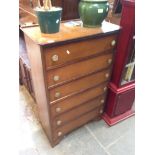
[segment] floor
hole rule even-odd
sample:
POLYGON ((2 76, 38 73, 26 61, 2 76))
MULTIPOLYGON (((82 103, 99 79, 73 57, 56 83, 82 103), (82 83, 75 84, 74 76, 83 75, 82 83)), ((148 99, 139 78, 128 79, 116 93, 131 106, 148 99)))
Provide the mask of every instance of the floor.
POLYGON ((27 91, 24 86, 20 86, 19 90, 20 94, 19 98, 20 102, 20 134, 21 140, 19 150, 20 148, 20 155, 134 155, 134 149, 135 143, 134 145, 135 129, 135 119, 136 118, 132 117, 114 126, 110 127, 102 120, 94 122, 89 123, 86 125, 67 135, 58 145, 53 148, 51 147, 47 138, 44 132, 41 127, 38 117, 37 109, 37 105, 27 91))

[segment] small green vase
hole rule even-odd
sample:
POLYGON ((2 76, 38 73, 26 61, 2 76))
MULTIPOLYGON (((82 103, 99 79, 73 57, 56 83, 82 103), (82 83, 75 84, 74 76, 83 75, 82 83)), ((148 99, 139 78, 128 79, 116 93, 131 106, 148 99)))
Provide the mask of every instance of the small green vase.
POLYGON ((82 20, 84 28, 85 27, 101 27, 102 25, 103 20, 107 17, 109 9, 109 4, 107 0, 81 0, 79 4, 79 11, 80 19, 82 20))
POLYGON ((40 27, 41 32, 47 34, 55 33, 59 32, 60 24, 61 20, 62 8, 58 7, 54 8, 56 9, 44 11, 40 9, 40 11, 37 7, 35 10, 36 14, 38 18, 38 22, 40 27))

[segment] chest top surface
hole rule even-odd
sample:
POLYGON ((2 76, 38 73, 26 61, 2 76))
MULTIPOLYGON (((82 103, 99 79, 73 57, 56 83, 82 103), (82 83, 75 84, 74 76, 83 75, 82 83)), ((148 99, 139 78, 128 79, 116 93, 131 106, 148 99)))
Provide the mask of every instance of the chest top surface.
POLYGON ((105 21, 102 23, 102 27, 98 28, 88 28, 82 27, 81 21, 77 20, 79 21, 72 21, 62 22, 60 26, 60 30, 58 33, 48 34, 42 34, 40 30, 39 26, 29 27, 21 28, 25 35, 26 35, 37 44, 42 45, 48 45, 60 43, 68 41, 81 39, 84 38, 92 38, 96 36, 105 36, 110 34, 114 34, 118 32, 120 30, 120 26, 105 21))

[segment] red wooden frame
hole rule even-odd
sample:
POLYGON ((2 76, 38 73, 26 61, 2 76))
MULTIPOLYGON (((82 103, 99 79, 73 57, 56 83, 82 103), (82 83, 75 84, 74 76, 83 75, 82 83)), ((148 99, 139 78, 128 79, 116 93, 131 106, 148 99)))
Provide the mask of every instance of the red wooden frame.
POLYGON ((122 1, 123 8, 122 10, 122 14, 120 24, 121 27, 122 25, 122 29, 121 31, 118 39, 116 52, 115 56, 115 60, 113 69, 111 82, 118 86, 119 88, 123 69, 124 69, 124 65, 129 54, 129 46, 131 43, 133 34, 134 34, 135 16, 134 0, 126 0, 122 1))
POLYGON ((108 125, 113 125, 133 115, 134 115, 134 110, 132 110, 132 106, 134 101, 135 93, 134 95, 135 89, 135 81, 132 81, 126 84, 122 85, 121 86, 122 73, 128 57, 131 51, 132 46, 133 42, 133 37, 135 33, 135 1, 133 0, 122 0, 122 14, 121 18, 120 25, 122 28, 121 32, 120 32, 117 44, 116 52, 115 56, 115 60, 113 68, 111 80, 109 84, 109 90, 107 98, 106 106, 105 107, 105 111, 103 115, 103 119, 107 122, 108 125))

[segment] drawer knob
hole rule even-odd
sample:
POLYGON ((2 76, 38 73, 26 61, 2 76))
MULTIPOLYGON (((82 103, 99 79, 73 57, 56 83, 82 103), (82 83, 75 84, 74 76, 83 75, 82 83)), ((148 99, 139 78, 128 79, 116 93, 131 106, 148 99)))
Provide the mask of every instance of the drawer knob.
POLYGON ((114 46, 115 46, 116 42, 115 40, 112 40, 111 45, 114 46))
POLYGON ((99 102, 104 103, 104 99, 100 99, 102 100, 99 102))
POLYGON ((105 76, 107 79, 109 77, 109 73, 106 73, 105 76))
POLYGON ((61 136, 62 134, 62 132, 58 132, 58 136, 61 136))
POLYGON ((53 55, 52 57, 52 61, 56 62, 57 60, 58 62, 58 55, 53 55))
POLYGON ((70 51, 68 50, 65 52, 68 54, 70 54, 70 51))
POLYGON ((56 98, 59 98, 61 94, 59 93, 61 92, 56 92, 55 95, 56 98))
POLYGON ((56 107, 56 112, 60 112, 61 110, 62 109, 58 107, 57 109, 56 107))
POLYGON ((107 89, 107 87, 104 87, 104 93, 107 89))
POLYGON ((112 59, 108 59, 108 64, 111 64, 112 63, 112 59))
POLYGON ((55 75, 53 78, 54 81, 58 81, 60 79, 58 75, 55 75))
POLYGON ((99 112, 101 115, 103 112, 102 108, 99 112))
POLYGON ((62 121, 60 120, 58 120, 57 123, 57 125, 61 125, 62 121))

